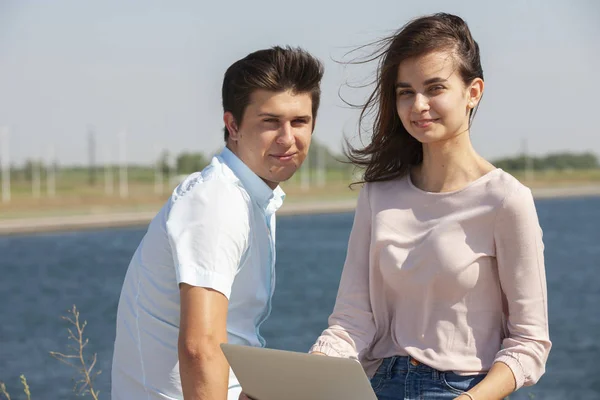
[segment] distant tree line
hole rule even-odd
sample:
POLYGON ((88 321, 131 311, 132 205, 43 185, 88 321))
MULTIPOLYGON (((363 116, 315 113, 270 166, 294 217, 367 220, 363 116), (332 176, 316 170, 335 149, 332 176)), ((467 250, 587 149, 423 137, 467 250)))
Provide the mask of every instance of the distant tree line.
MULTIPOLYGON (((185 152, 178 154, 174 161, 174 165, 172 167, 169 161, 169 154, 164 151, 159 160, 159 166, 164 174, 174 170, 177 174, 188 174, 203 169, 210 161, 211 157, 199 152, 185 152)), ((347 164, 342 163, 341 160, 345 159, 343 156, 335 155, 325 146, 315 140, 313 140, 309 150, 308 158, 304 165, 314 170, 319 167, 320 159, 323 167, 328 170, 339 170, 348 168, 347 164)))
MULTIPOLYGON (((563 152, 550 154, 543 156, 529 156, 521 155, 493 160, 494 165, 508 171, 523 171, 529 168, 537 171, 542 170, 596 169, 600 168, 600 164, 596 155, 590 152, 580 153, 563 152)), ((165 177, 176 175, 183 175, 202 170, 209 163, 212 156, 199 152, 185 151, 173 157, 168 151, 164 151, 157 160, 155 165, 128 165, 129 177, 133 179, 152 180, 157 167, 165 177)), ((348 171, 353 167, 345 162, 345 156, 332 153, 328 148, 317 141, 313 140, 304 166, 312 170, 322 167, 329 171, 348 171)), ((11 176, 14 181, 31 181, 37 172, 39 179, 45 179, 48 165, 36 160, 28 159, 21 167, 11 166, 11 176)), ((106 166, 98 165, 94 168, 87 166, 60 166, 55 163, 54 168, 58 175, 69 174, 85 175, 89 178, 94 174, 101 174, 106 166)), ((108 168, 116 169, 119 165, 112 165, 108 168)), ((94 178, 88 181, 95 182, 94 178)))
POLYGON ((550 154, 544 156, 536 157, 522 155, 514 157, 504 158, 493 161, 494 165, 505 170, 516 171, 522 171, 530 168, 534 170, 564 170, 575 169, 579 170, 586 169, 595 169, 600 167, 597 156, 590 152, 578 153, 563 152, 550 154))
MULTIPOLYGON (((166 150, 160 154, 154 165, 137 165, 131 164, 127 165, 129 178, 133 180, 152 180, 154 176, 154 171, 158 168, 164 177, 189 174, 201 170, 208 164, 213 155, 195 151, 185 151, 173 156, 166 150)), ((348 164, 339 161, 345 158, 340 155, 335 155, 325 146, 313 139, 309 152, 309 155, 303 166, 313 169, 323 167, 329 171, 336 170, 346 170, 350 168, 348 164)), ((101 164, 65 166, 54 163, 53 168, 59 176, 81 177, 77 180, 88 180, 89 185, 93 185, 102 179, 101 177, 106 166, 101 164)), ((22 181, 31 182, 36 174, 41 180, 45 179, 50 164, 34 159, 27 159, 21 166, 11 165, 11 179, 16 182, 22 181)), ((107 167, 115 171, 119 166, 114 164, 107 167)))

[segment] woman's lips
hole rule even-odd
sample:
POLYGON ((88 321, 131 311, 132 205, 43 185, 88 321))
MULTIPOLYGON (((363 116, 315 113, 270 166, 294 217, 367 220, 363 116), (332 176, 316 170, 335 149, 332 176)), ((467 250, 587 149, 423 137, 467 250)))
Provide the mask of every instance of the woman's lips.
POLYGON ((435 119, 424 119, 413 121, 412 120, 412 124, 419 128, 426 128, 430 126, 434 123, 440 120, 439 119, 439 118, 435 119))

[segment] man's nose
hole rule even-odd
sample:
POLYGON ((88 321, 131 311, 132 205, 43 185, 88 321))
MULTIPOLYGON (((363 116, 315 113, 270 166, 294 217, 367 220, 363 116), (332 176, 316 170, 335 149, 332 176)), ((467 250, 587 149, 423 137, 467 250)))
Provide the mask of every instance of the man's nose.
POLYGON ((294 134, 293 129, 290 122, 286 122, 282 124, 277 140, 277 143, 283 146, 290 146, 294 141, 294 134))

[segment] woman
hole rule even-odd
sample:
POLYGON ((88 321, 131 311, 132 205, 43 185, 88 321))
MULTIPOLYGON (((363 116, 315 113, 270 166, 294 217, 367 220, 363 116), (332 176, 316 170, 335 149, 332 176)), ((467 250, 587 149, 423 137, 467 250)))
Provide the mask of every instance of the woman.
POLYGON ((550 348, 542 236, 531 192, 508 173, 496 168, 476 153, 469 138, 470 121, 485 89, 478 47, 464 21, 459 17, 447 14, 436 14, 414 20, 385 42, 382 48, 376 88, 362 110, 361 121, 373 111, 375 115, 371 144, 361 149, 350 147, 349 155, 354 164, 365 168, 364 185, 360 193, 336 303, 327 328, 311 349, 312 353, 360 359, 379 399, 500 399, 524 385, 533 385, 543 373, 550 348))

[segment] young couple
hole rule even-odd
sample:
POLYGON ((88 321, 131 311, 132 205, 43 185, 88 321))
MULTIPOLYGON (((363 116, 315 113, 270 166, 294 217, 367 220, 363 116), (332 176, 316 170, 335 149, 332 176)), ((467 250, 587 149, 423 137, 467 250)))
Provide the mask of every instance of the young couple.
MULTIPOLYGON (((533 385, 543 373, 550 348, 542 236, 531 192, 508 173, 494 167, 474 151, 469 136, 470 122, 485 90, 479 50, 465 22, 455 15, 437 14, 413 20, 382 44, 375 88, 362 110, 361 119, 374 111, 372 140, 365 148, 349 148, 349 158, 365 170, 335 307, 328 326, 310 350, 314 354, 354 358, 363 363, 378 399, 501 399, 524 385, 533 385)), ((226 148, 202 171, 190 175, 175 191, 151 223, 129 266, 119 302, 112 374, 112 400, 164 399, 219 400, 245 398, 218 345, 225 342, 264 347, 258 328, 269 315, 275 279, 275 214, 285 196, 278 184, 292 177, 307 155, 317 115, 323 67, 319 61, 301 49, 275 47, 253 53, 231 65, 225 73, 222 90, 226 148)))

